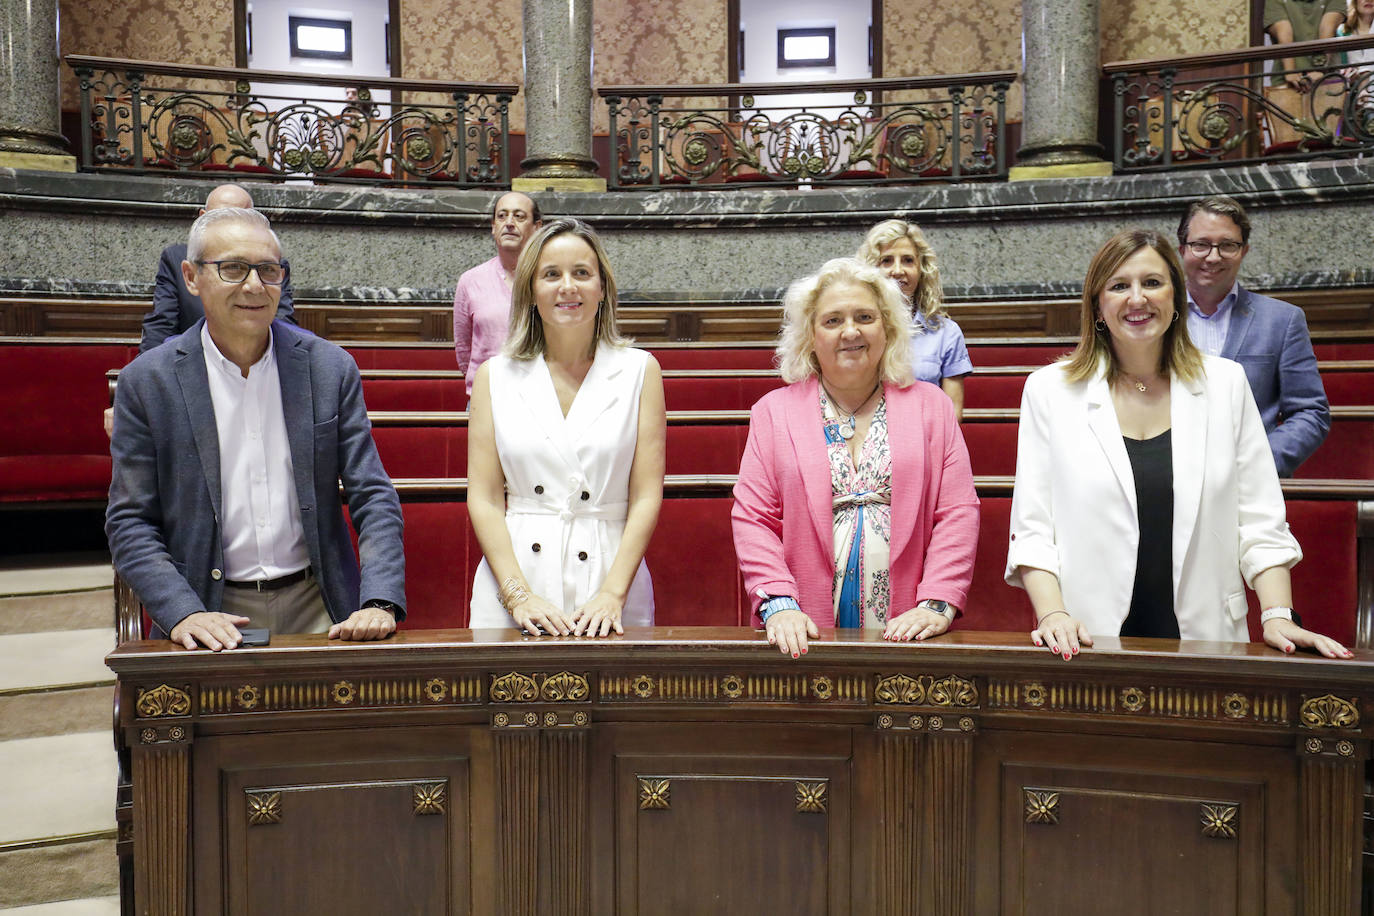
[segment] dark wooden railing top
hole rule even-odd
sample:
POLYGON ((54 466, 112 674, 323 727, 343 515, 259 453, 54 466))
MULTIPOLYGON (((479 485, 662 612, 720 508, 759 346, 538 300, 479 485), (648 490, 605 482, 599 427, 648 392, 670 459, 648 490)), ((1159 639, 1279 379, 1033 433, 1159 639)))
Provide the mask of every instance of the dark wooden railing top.
POLYGON ((1374 48, 1374 37, 1360 36, 1350 38, 1324 39, 1263 46, 1166 58, 1151 58, 1109 62, 1103 65, 1103 72, 1108 76, 1126 72, 1155 71, 1167 68, 1201 68, 1236 63, 1245 63, 1319 54, 1333 54, 1351 50, 1374 48))
POLYGON ((67 54, 64 59, 72 68, 89 68, 94 70, 135 71, 145 74, 171 75, 199 79, 247 80, 253 82, 284 83, 391 90, 502 95, 515 96, 519 91, 519 85, 514 83, 458 82, 367 76, 332 76, 327 74, 231 68, 67 54))
POLYGON ((909 89, 936 88, 963 85, 990 85, 1014 82, 1019 74, 1013 70, 998 70, 974 73, 893 78, 846 80, 819 82, 739 83, 681 85, 621 85, 598 87, 596 93, 603 98, 614 98, 652 95, 670 97, 713 96, 726 95, 767 95, 869 91, 893 91, 909 89))
MULTIPOLYGON (((702 627, 627 628, 624 635, 596 638, 523 636, 516 630, 400 630, 382 642, 362 643, 328 640, 323 634, 273 635, 272 646, 217 653, 190 651, 166 641, 136 640, 121 645, 106 657, 106 664, 121 678, 176 675, 221 677, 237 673, 260 675, 318 666, 337 667, 347 657, 349 665, 392 667, 414 661, 465 664, 480 657, 483 663, 508 662, 537 666, 637 662, 651 658, 672 659, 673 663, 714 665, 763 660, 782 667, 790 664, 752 628, 702 627)), ((793 671, 824 663, 909 663, 918 652, 923 664, 978 664, 983 674, 1007 667, 1033 666, 1061 675, 1129 669, 1145 674, 1232 680, 1252 678, 1268 684, 1307 686, 1318 680, 1324 688, 1367 689, 1374 675, 1374 650, 1356 650, 1353 660, 1332 660, 1308 653, 1287 656, 1262 644, 1103 637, 1068 665, 1029 643, 1025 634, 955 630, 919 645, 885 641, 877 630, 828 630, 811 644, 805 664, 790 661, 793 671)))

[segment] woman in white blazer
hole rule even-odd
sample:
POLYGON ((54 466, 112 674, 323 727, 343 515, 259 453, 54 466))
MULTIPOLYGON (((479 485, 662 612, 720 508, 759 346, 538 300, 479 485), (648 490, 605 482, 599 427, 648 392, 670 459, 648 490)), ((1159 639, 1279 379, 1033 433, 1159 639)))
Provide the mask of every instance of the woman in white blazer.
POLYGON ((1185 276, 1173 248, 1163 234, 1129 229, 1111 238, 1094 257, 1084 282, 1080 343, 1071 356, 1031 374, 1023 391, 1006 581, 1027 590, 1038 620, 1031 639, 1069 660, 1097 636, 1142 636, 1247 642, 1245 584, 1258 592, 1265 643, 1285 652, 1309 646, 1331 658, 1352 654, 1332 639, 1304 630, 1294 618, 1289 568, 1301 559, 1300 548, 1288 529, 1282 493, 1261 420, 1241 366, 1228 360, 1203 356, 1187 337, 1185 276))

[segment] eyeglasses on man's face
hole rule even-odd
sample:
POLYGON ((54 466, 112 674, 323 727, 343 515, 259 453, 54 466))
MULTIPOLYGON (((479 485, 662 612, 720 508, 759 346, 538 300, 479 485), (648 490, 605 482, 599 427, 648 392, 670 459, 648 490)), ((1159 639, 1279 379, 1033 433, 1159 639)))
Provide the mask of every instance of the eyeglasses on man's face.
POLYGON ((1222 258, 1234 258, 1244 247, 1242 243, 1230 239, 1215 243, 1198 240, 1185 242, 1185 246, 1195 257, 1202 258, 1208 257, 1215 247, 1222 258))
POLYGON ((227 259, 225 260, 201 260, 194 262, 202 266, 210 264, 215 266, 220 279, 226 283, 237 284, 244 282, 251 271, 255 271, 261 284, 279 287, 285 280, 285 269, 282 264, 275 262, 252 263, 240 260, 227 259))

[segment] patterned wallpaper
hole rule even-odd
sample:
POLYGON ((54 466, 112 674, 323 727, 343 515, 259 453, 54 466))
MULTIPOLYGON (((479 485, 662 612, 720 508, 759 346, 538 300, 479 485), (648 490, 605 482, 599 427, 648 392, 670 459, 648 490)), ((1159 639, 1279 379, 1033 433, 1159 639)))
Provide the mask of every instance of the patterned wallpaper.
MULTIPOLYGON (((61 8, 59 44, 61 53, 207 65, 233 65, 233 0, 143 0, 134 4, 123 0, 83 0, 79 3, 62 3, 61 8)), ((79 108, 79 94, 69 68, 62 66, 62 107, 69 110, 79 108)))
POLYGON ((522 26, 522 0, 401 0, 400 34, 403 74, 406 78, 488 82, 513 82, 521 85, 522 92, 512 102, 510 113, 511 130, 524 130, 522 26))
MULTIPOLYGON (((593 44, 595 49, 593 87, 622 84, 651 84, 662 85, 724 83, 728 78, 727 14, 725 0, 679 0, 671 5, 657 0, 596 0, 594 7, 593 44)), ((593 105, 594 131, 607 131, 606 105, 597 98, 593 105)), ((688 98, 665 103, 669 108, 720 104, 720 100, 688 98)))
POLYGON ((1237 2, 1219 3, 1215 0, 1171 0, 1165 4, 1157 0, 1101 0, 1101 58, 1102 62, 1176 56, 1242 48, 1249 44, 1249 4, 1237 2))
MULTIPOLYGON (((883 74, 890 77, 961 73, 1020 68, 1020 44, 1021 0, 988 0, 978 5, 976 17, 969 15, 970 7, 937 0, 888 0, 884 5, 883 32, 883 74)), ((1020 87, 1013 87, 1008 96, 1008 118, 1019 119, 1021 110, 1020 87)))

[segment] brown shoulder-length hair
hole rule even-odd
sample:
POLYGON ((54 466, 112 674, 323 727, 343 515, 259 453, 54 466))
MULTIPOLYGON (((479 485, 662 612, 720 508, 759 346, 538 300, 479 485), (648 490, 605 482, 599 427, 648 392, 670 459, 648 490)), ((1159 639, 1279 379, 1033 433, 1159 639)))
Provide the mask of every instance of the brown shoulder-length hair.
POLYGON ((916 289, 911 297, 912 312, 919 315, 929 324, 936 327, 945 316, 938 262, 932 247, 917 224, 898 219, 890 219, 878 223, 869 230, 856 255, 857 259, 869 265, 877 265, 883 249, 902 238, 910 240, 917 252, 920 275, 916 289))
POLYGON ((1108 329, 1098 329, 1099 299, 1108 282, 1124 262, 1144 248, 1151 248, 1165 261, 1170 279, 1175 316, 1165 333, 1159 369, 1183 379, 1193 379, 1203 374, 1203 355, 1190 340, 1187 330, 1186 278, 1174 247, 1161 232, 1143 229, 1128 229, 1115 234, 1099 249, 1090 263, 1083 287, 1080 327, 1080 340, 1074 351, 1065 358, 1065 374, 1070 381, 1084 381, 1104 369, 1109 383, 1115 382, 1120 370, 1108 329))
POLYGON ((618 301, 616 284, 603 246, 596 232, 586 223, 574 218, 560 218, 551 221, 535 232, 524 248, 518 260, 514 276, 508 337, 503 347, 503 354, 515 359, 527 360, 543 354, 546 349, 544 330, 535 304, 533 284, 543 248, 554 238, 564 235, 572 235, 586 242, 594 252, 603 288, 603 297, 597 308, 595 330, 590 349, 592 355, 601 342, 619 348, 632 342, 618 333, 616 314, 618 301))

